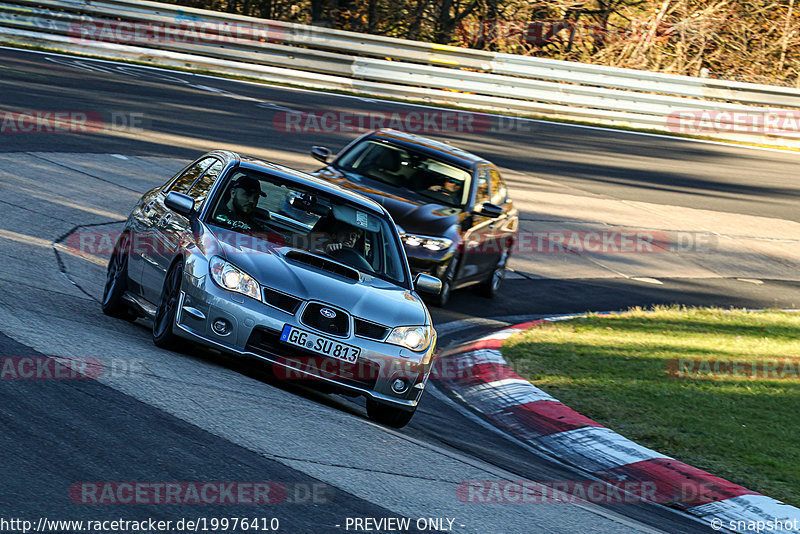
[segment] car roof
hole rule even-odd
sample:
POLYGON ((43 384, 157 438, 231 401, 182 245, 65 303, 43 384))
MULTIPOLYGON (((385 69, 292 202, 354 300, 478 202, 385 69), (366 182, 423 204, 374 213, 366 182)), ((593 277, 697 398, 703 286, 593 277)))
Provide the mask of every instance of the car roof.
POLYGON ((345 199, 364 208, 381 213, 387 213, 381 205, 373 200, 356 192, 341 187, 301 171, 272 162, 253 157, 233 154, 239 158, 239 168, 249 169, 277 176, 297 183, 302 186, 310 187, 319 190, 324 193, 345 199))
POLYGON ((438 159, 442 159, 459 166, 470 168, 477 163, 489 163, 486 159, 446 143, 413 134, 391 129, 382 129, 371 133, 367 138, 376 139, 384 139, 402 147, 427 154, 438 159))

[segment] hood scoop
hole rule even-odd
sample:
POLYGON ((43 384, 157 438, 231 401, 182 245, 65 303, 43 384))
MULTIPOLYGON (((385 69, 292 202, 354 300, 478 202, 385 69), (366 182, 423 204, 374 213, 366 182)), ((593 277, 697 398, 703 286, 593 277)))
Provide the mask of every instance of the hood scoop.
POLYGON ((286 253, 285 257, 290 260, 312 266, 338 275, 357 282, 361 279, 358 271, 335 261, 327 259, 323 257, 297 250, 293 250, 286 253))

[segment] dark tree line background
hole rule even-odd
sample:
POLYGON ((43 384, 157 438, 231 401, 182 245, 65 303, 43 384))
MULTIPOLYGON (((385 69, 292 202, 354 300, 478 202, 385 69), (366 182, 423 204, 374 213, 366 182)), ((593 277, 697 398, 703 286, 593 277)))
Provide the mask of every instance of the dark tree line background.
POLYGON ((698 76, 705 76, 800 87, 800 8, 794 0, 340 0, 172 0, 176 4, 286 21, 437 43, 607 65, 698 76))

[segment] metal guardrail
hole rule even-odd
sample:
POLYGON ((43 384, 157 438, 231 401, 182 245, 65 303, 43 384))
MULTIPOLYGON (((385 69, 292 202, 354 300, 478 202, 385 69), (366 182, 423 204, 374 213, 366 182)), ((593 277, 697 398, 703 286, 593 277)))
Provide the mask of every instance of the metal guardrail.
POLYGON ((466 107, 477 109, 682 133, 701 133, 710 137, 775 145, 800 146, 800 93, 798 89, 622 69, 460 48, 267 20, 146 1, 122 0, 10 0, 0 3, 0 37, 2 41, 178 67, 186 67, 265 80, 466 107))

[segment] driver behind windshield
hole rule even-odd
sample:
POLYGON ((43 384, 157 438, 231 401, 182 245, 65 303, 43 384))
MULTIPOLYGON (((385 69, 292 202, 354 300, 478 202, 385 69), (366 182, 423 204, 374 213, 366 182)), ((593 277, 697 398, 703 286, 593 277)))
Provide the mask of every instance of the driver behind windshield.
POLYGON ((346 248, 355 249, 358 253, 357 245, 363 234, 362 230, 346 224, 339 224, 330 234, 330 239, 325 245, 325 251, 329 253, 337 251, 346 248))
POLYGON ((448 198, 452 203, 459 203, 460 201, 463 184, 463 182, 453 177, 445 177, 444 181, 440 183, 429 186, 428 191, 441 194, 448 198))
POLYGON ((218 222, 222 222, 235 229, 262 231, 266 229, 255 217, 255 213, 259 198, 267 195, 262 192, 259 180, 243 174, 231 183, 217 210, 214 220, 218 222))

